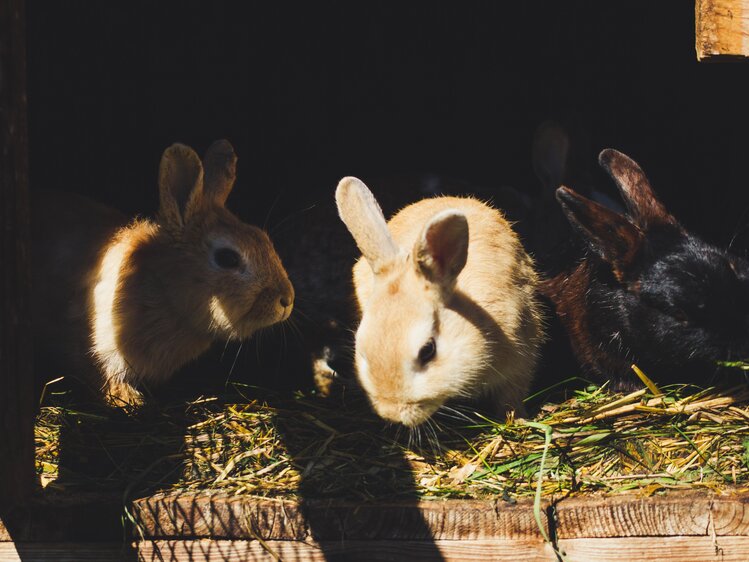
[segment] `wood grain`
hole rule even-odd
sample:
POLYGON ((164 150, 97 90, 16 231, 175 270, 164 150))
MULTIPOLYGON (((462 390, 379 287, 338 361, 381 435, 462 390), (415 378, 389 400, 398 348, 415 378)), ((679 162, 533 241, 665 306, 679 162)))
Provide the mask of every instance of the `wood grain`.
POLYGON ((536 541, 489 539, 456 541, 442 540, 431 543, 424 541, 341 541, 318 543, 310 543, 287 541, 233 541, 204 539, 192 541, 146 541, 138 544, 138 561, 151 562, 166 560, 200 562, 233 562, 263 560, 282 560, 286 562, 322 562, 332 560, 346 560, 391 561, 395 560, 424 561, 442 560, 446 561, 483 562, 490 560, 498 562, 546 562, 556 560, 550 547, 536 541))
MULTIPOLYGON (((168 540, 142 541, 133 548, 115 543, 0 543, 0 562, 41 562, 134 561, 149 562, 165 560, 199 562, 236 562, 248 560, 321 561, 340 559, 363 560, 435 560, 477 562, 486 560, 515 562, 556 561, 551 547, 533 540, 515 539, 488 539, 455 541, 443 540, 433 541, 327 541, 321 542, 220 540, 201 539, 197 540, 168 540)), ((622 562, 626 561, 699 562, 703 561, 744 562, 749 558, 749 537, 648 537, 565 539, 558 543, 568 559, 577 562, 622 562)))
POLYGON ((34 413, 29 296, 30 275, 29 270, 28 164, 27 144, 24 5, 22 0, 0 0, 0 312, 0 429, 0 516, 10 506, 20 502, 33 489, 36 477, 34 466, 34 413))
POLYGON ((28 543, 21 542, 17 543, 0 543, 0 562, 124 562, 129 562, 137 559, 135 550, 131 546, 118 543, 28 543))
POLYGON ((711 537, 675 536, 671 537, 648 538, 642 537, 584 539, 568 539, 559 541, 559 546, 569 560, 576 562, 618 562, 643 561, 666 562, 746 562, 749 558, 749 537, 720 537, 714 541, 711 537))
POLYGON ((698 60, 714 60, 749 57, 749 0, 695 0, 695 43, 698 60))
POLYGON ((669 536, 705 536, 711 534, 722 536, 736 535, 749 537, 749 498, 745 495, 730 497, 718 497, 704 493, 681 493, 647 498, 628 496, 604 498, 575 498, 562 501, 556 507, 556 533, 559 538, 628 537, 669 536))
POLYGON ((311 537, 317 540, 432 539, 442 540, 500 538, 525 538, 541 541, 541 535, 533 515, 531 502, 512 504, 502 501, 454 500, 439 501, 383 502, 375 504, 359 504, 335 501, 306 501, 301 504, 292 501, 240 499, 202 494, 159 495, 134 502, 134 515, 146 538, 182 538, 287 539, 302 540, 311 537))

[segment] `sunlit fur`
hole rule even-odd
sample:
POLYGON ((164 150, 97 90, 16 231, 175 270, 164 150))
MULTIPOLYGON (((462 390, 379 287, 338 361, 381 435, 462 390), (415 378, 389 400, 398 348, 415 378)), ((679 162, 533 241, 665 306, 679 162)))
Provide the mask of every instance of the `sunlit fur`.
POLYGON ((543 284, 542 290, 549 298, 569 337, 570 344, 587 377, 600 382, 610 381, 613 388, 626 392, 641 384, 630 368, 635 363, 660 384, 683 383, 709 384, 719 361, 746 358, 749 354, 749 261, 706 242, 686 230, 658 199, 643 171, 635 161, 613 149, 605 149, 598 160, 615 181, 627 209, 627 213, 619 213, 598 204, 565 187, 558 188, 557 197, 570 223, 586 246, 585 250, 570 256, 561 272, 543 284))
POLYGON ((541 312, 534 296, 538 280, 532 262, 509 225, 498 211, 477 200, 469 198, 439 197, 416 202, 397 213, 387 225, 401 253, 378 266, 376 275, 366 259, 359 260, 353 271, 356 293, 362 317, 356 336, 356 365, 359 379, 377 413, 385 419, 411 426, 423 423, 450 398, 475 397, 490 393, 500 407, 521 408, 535 369, 538 347, 542 337, 541 312), (469 226, 468 262, 459 276, 454 290, 430 282, 417 270, 412 251, 424 225, 436 214, 449 208, 465 213, 469 226), (433 360, 422 367, 417 359, 419 350, 431 336, 435 338, 437 352, 433 360))
MULTIPOLYGON (((157 220, 137 220, 119 227, 121 215, 82 198, 57 194, 37 196, 34 203, 39 216, 66 215, 66 228, 44 235, 44 225, 35 228, 35 258, 39 267, 34 276, 34 294, 61 310, 47 311, 38 306, 35 318, 41 338, 63 337, 64 347, 57 346, 57 355, 67 355, 75 369, 116 401, 138 401, 138 394, 134 388, 139 382, 162 383, 180 367, 204 352, 215 339, 247 339, 258 329, 287 319, 293 306, 294 291, 268 236, 258 228, 241 222, 223 206, 223 200, 212 195, 207 187, 187 214, 178 217, 161 209, 157 220), (222 269, 213 260, 215 247, 229 247, 241 254, 241 265, 235 269, 222 269), (64 259, 70 253, 77 258, 64 259)), ((196 166, 195 189, 203 190, 200 160, 185 146, 178 153, 166 151, 164 159, 189 157, 196 166)))

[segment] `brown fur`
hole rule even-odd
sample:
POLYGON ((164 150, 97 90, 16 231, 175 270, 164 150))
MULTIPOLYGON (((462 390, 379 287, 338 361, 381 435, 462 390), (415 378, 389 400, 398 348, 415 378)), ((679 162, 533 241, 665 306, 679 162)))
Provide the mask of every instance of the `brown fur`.
POLYGON ((236 158, 227 141, 218 141, 207 153, 205 186, 202 162, 189 147, 175 145, 163 153, 160 175, 161 203, 158 220, 137 220, 127 225, 121 214, 75 195, 39 192, 33 203, 34 261, 34 318, 39 346, 49 352, 55 364, 62 364, 115 401, 137 402, 140 396, 134 387, 141 382, 156 383, 164 381, 180 367, 204 352, 216 338, 248 339, 256 330, 287 318, 293 302, 293 288, 267 234, 255 227, 243 223, 222 206, 234 182, 236 158), (240 267, 229 271, 213 261, 215 247, 233 247, 241 256, 240 267))
POLYGON ((540 292, 550 300, 560 321, 565 328, 573 351, 584 371, 589 372, 595 365, 607 365, 613 370, 621 370, 622 366, 620 361, 616 361, 608 352, 600 347, 592 336, 589 316, 591 308, 587 301, 588 294, 592 273, 589 263, 585 261, 568 274, 561 274, 551 279, 545 280, 541 283, 540 292))
MULTIPOLYGON (((416 425, 424 421, 446 401, 457 396, 472 397, 491 393, 500 406, 521 409, 536 365, 538 347, 543 337, 541 312, 535 296, 538 279, 532 262, 509 225, 498 211, 473 198, 437 197, 412 204, 395 215, 386 226, 400 252, 395 255, 376 252, 376 265, 362 258, 352 270, 362 319, 356 336, 356 358, 358 375, 376 411, 384 418, 409 425, 416 425), (431 337, 436 341, 436 354, 426 367, 417 363, 418 348, 431 337), (449 240, 460 239, 460 220, 467 220, 467 258, 451 251, 457 246, 449 240), (436 236, 424 229, 446 213, 466 218, 452 221, 436 236), (395 283, 400 288, 396 293, 390 289, 395 283), (457 279, 451 268, 457 264, 457 279)), ((366 210, 360 209, 351 214, 338 194, 340 214, 347 225, 366 210)), ((347 187, 345 183, 348 179, 339 183, 339 192, 347 187)), ((372 218, 360 217, 365 224, 372 218)), ((368 235, 367 244, 376 236, 368 235)))

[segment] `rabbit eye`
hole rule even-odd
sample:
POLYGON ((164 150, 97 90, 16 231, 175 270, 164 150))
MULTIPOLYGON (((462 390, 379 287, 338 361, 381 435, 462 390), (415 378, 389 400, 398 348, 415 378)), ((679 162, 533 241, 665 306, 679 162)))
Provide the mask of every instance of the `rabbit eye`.
POLYGON ((418 355, 418 359, 421 365, 425 365, 429 362, 435 357, 436 353, 436 344, 434 338, 430 338, 426 344, 420 349, 418 355))
POLYGON ((230 248, 219 248, 214 253, 214 262, 220 267, 226 269, 234 269, 238 267, 241 261, 238 253, 234 250, 230 248))

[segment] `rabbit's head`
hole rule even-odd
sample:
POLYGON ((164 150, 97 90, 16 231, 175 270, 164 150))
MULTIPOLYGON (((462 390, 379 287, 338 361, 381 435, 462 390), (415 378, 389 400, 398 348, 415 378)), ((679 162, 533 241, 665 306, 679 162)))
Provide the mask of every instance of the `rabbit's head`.
POLYGON ((160 203, 158 222, 160 229, 169 237, 171 250, 162 267, 172 271, 175 296, 179 292, 180 305, 200 310, 207 306, 210 311, 210 330, 220 337, 246 339, 259 329, 287 319, 293 307, 294 291, 286 272, 268 236, 263 230, 241 221, 224 206, 235 182, 237 158, 230 143, 224 139, 211 144, 202 162, 195 152, 185 145, 174 144, 163 153, 159 173, 160 203))
POLYGON ((552 282, 555 303, 564 316, 573 344, 585 363, 603 375, 617 374, 605 371, 627 370, 632 362, 669 371, 688 365, 714 365, 716 360, 748 356, 749 352, 749 263, 744 259, 716 247, 687 232, 656 197, 643 171, 633 160, 615 150, 607 149, 600 154, 599 161, 615 181, 626 207, 626 213, 620 214, 585 198, 565 187, 559 187, 556 195, 569 222, 587 244, 589 255, 573 274, 552 282))
POLYGON ((465 215, 457 209, 446 209, 427 217, 412 247, 400 248, 392 237, 379 205, 367 187, 358 178, 341 179, 336 192, 336 200, 341 218, 355 239, 366 263, 359 262, 356 267, 371 268, 372 275, 362 276, 371 287, 357 287, 357 292, 369 294, 366 302, 360 302, 361 322, 356 333, 355 359, 358 378, 378 414, 383 418, 414 427, 425 421, 451 397, 470 394, 469 387, 483 367, 474 363, 485 360, 486 349, 479 328, 468 322, 456 302, 456 280, 466 264, 469 240, 468 223, 465 215))

